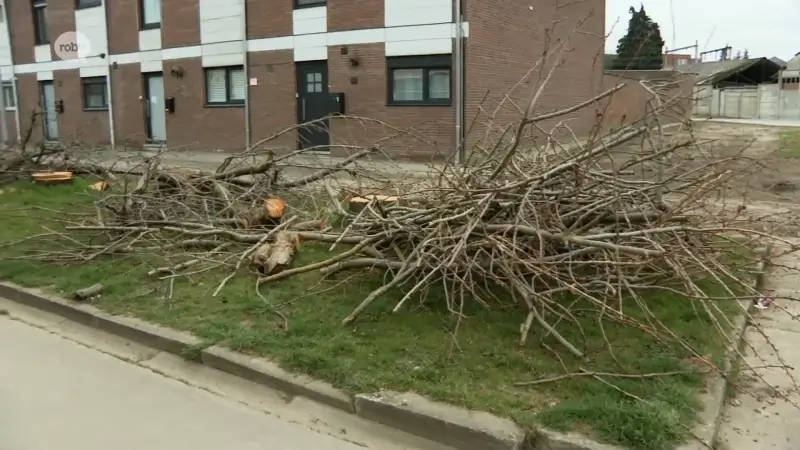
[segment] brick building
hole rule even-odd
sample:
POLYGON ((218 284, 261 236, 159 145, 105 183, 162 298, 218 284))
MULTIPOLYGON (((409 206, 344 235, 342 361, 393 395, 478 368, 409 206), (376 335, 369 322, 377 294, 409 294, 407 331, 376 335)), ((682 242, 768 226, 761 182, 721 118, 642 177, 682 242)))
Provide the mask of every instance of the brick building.
MULTIPOLYGON (((546 48, 556 48, 566 41, 563 59, 539 103, 539 111, 563 108, 590 98, 602 85, 602 53, 605 22, 605 0, 582 0, 562 3, 545 0, 340 0, 2 0, 2 23, 0 27, 0 75, 3 81, 4 135, 12 139, 32 128, 35 141, 81 142, 89 145, 140 146, 149 142, 164 142, 171 148, 239 150, 289 128, 268 144, 283 149, 315 146, 342 155, 349 144, 366 145, 393 127, 412 129, 422 138, 390 150, 409 157, 451 152, 463 136, 486 136, 487 125, 497 130, 517 115, 511 102, 532 96, 539 79, 534 67, 546 48), (335 116, 337 112, 370 119, 361 122, 335 116), (317 119, 322 127, 290 127, 317 119), (41 111, 36 126, 30 126, 34 111, 41 111)), ((590 131, 596 114, 590 111, 566 120, 577 133, 590 131)))

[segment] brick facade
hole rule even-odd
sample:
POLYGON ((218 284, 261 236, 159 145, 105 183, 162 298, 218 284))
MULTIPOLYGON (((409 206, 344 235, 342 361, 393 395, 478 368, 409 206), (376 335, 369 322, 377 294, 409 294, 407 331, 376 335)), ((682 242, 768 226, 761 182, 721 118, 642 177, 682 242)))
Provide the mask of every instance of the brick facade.
MULTIPOLYGON (((602 66, 605 0, 585 0, 558 7, 548 1, 495 0, 465 1, 469 35, 465 40, 465 120, 470 131, 468 143, 480 145, 488 130, 491 136, 520 116, 513 106, 529 100, 540 84, 540 70, 531 71, 546 49, 567 45, 560 64, 536 106, 537 113, 563 108, 590 98, 602 88, 602 66)), ((455 145, 455 109, 454 105, 387 106, 389 35, 404 27, 384 28, 388 0, 327 0, 325 42, 327 49, 315 58, 327 60, 329 92, 345 94, 346 114, 360 118, 330 118, 331 153, 338 157, 358 148, 378 143, 391 154, 416 159, 442 158, 452 153, 455 145)), ((236 61, 205 53, 215 47, 241 48, 241 41, 201 42, 202 17, 199 0, 162 0, 161 48, 173 55, 157 63, 163 70, 164 96, 174 98, 175 111, 166 115, 167 144, 171 148, 234 151, 243 149, 246 141, 246 108, 242 105, 206 106, 206 68, 233 64, 214 61, 236 61)), ((250 139, 253 144, 272 137, 262 145, 281 152, 296 150, 298 113, 296 62, 299 48, 280 48, 287 42, 316 42, 318 31, 292 38, 298 27, 293 21, 293 1, 246 0, 246 37, 252 41, 247 57, 250 139)), ((104 12, 108 30, 109 76, 116 146, 139 147, 147 142, 144 77, 145 59, 139 60, 140 0, 109 0, 104 12), (118 54, 128 58, 112 64, 118 54)), ((83 111, 81 71, 65 67, 51 71, 57 98, 64 101, 65 113, 57 115, 61 140, 79 140, 89 145, 103 145, 111 140, 109 113, 105 111, 83 111)), ((13 58, 16 66, 34 63, 32 14, 29 7, 10 7, 13 58)), ((52 41, 59 33, 76 29, 74 0, 48 0, 48 27, 52 41)), ((40 109, 39 73, 17 74, 20 94, 19 116, 23 128, 31 111, 40 109)), ((564 120, 578 134, 591 132, 598 113, 593 108, 564 120)), ((453 29, 451 22, 407 27, 410 40, 432 28, 453 29)), ((424 43, 408 51, 415 56, 426 50, 424 43)), ((34 131, 34 140, 42 140, 41 123, 34 131)), ((429 37, 432 47, 443 38, 429 37)), ((549 69, 556 57, 550 57, 544 68, 549 69)), ((146 71, 158 70, 148 63, 146 71)), ((427 20, 423 11, 418 20, 427 20)))

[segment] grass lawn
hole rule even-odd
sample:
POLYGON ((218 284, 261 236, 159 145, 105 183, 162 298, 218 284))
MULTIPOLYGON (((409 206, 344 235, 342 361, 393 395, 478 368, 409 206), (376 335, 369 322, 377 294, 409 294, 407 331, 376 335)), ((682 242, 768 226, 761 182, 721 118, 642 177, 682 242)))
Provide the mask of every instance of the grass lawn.
POLYGON ((779 153, 783 156, 791 158, 800 158, 800 131, 785 131, 780 134, 781 149, 779 153))
MULTIPOLYGON (((435 297, 391 315, 390 310, 403 293, 393 291, 360 316, 353 326, 343 327, 340 322, 380 281, 379 277, 323 280, 313 271, 260 287, 264 299, 255 294, 255 277, 244 272, 230 282, 218 297, 210 296, 227 272, 209 272, 176 279, 168 299, 169 282, 146 276, 149 269, 167 264, 160 257, 99 259, 77 266, 61 266, 14 258, 25 252, 42 248, 42 243, 29 241, 21 245, 0 247, 0 278, 28 286, 37 286, 64 294, 97 283, 105 284, 105 293, 93 304, 112 313, 134 316, 194 333, 210 345, 222 341, 235 350, 272 357, 286 368, 309 374, 350 392, 369 392, 381 389, 412 390, 439 400, 508 417, 529 428, 538 424, 588 433, 604 441, 643 450, 667 449, 687 437, 697 409, 697 395, 704 385, 704 375, 690 372, 696 359, 688 351, 661 343, 643 330, 606 321, 601 329, 596 309, 578 312, 584 335, 574 326, 560 325, 559 331, 585 351, 591 362, 578 361, 535 327, 525 348, 518 346, 519 328, 525 313, 515 308, 487 311, 472 305, 454 340, 455 319, 435 297), (680 375, 637 378, 578 376, 530 386, 515 386, 519 382, 562 375, 565 370, 636 374, 684 371, 680 375), (286 331, 276 309, 288 318, 291 327, 286 331), (614 345, 610 353, 602 336, 614 345)), ((58 229, 55 219, 90 203, 97 194, 87 189, 87 181, 78 180, 75 185, 46 188, 23 183, 0 193, 0 244, 58 229)), ((661 321, 694 346, 698 353, 721 360, 724 343, 699 305, 684 298, 660 294, 647 305, 661 321)), ((303 244, 298 265, 320 258, 327 248, 303 244)), ((627 314, 644 319, 644 312, 631 306, 627 314)), ((724 308, 729 315, 738 307, 729 303, 724 308)))

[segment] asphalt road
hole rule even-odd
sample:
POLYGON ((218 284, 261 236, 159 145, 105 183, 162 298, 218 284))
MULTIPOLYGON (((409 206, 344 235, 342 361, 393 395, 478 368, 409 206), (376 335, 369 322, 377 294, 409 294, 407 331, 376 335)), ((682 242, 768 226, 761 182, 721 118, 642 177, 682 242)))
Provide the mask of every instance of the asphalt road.
POLYGON ((408 449, 433 448, 404 441, 403 437, 375 433, 381 426, 355 421, 354 416, 325 410, 310 403, 302 404, 294 399, 283 399, 276 393, 216 371, 106 335, 54 317, 18 315, 18 310, 8 310, 10 302, 0 298, 0 450, 143 450, 239 450, 254 449, 319 450, 408 449))

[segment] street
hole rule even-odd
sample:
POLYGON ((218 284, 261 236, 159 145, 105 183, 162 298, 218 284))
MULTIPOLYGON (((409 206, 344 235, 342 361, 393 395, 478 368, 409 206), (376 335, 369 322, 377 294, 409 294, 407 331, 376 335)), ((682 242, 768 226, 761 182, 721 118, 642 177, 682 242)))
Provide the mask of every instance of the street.
POLYGON ((215 371, 64 320, 25 308, 0 298, 0 450, 40 450, 44 449, 75 450, 204 450, 287 449, 352 450, 370 448, 389 450, 435 448, 415 441, 411 436, 398 436, 395 432, 347 414, 298 399, 284 399, 272 391, 215 371))

